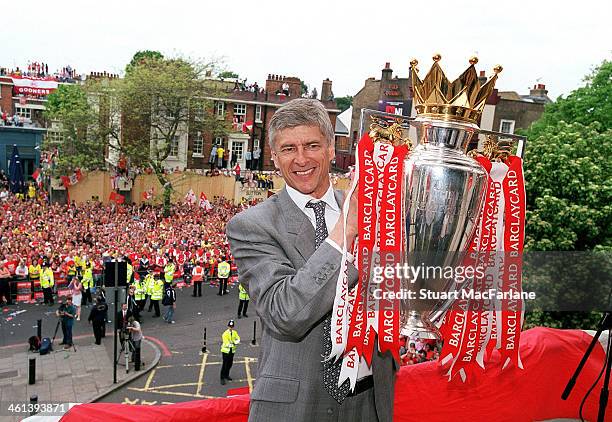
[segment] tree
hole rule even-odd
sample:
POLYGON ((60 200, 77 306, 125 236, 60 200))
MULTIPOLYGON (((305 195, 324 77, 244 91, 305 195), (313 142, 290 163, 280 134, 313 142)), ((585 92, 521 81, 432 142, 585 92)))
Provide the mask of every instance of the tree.
POLYGON ((131 71, 122 81, 116 92, 123 115, 124 127, 124 135, 115 148, 128 157, 132 166, 144 166, 152 168, 160 183, 164 188, 164 205, 166 212, 169 211, 172 188, 165 174, 164 163, 176 149, 179 138, 198 132, 212 132, 213 136, 226 134, 227 127, 225 122, 216 118, 213 113, 213 103, 208 98, 221 96, 204 78, 205 74, 214 67, 214 63, 194 62, 179 58, 148 60, 133 67, 131 71))
MULTIPOLYGON (((586 77, 586 85, 573 91, 565 98, 559 97, 556 102, 546 106, 543 116, 524 133, 528 136, 525 176, 527 192, 527 210, 526 249, 533 251, 612 251, 612 160, 612 104, 609 100, 612 96, 612 62, 604 61, 593 73, 586 77)), ((581 328, 593 326, 601 314, 597 312, 562 312, 538 311, 527 314, 527 325, 545 325, 564 328, 581 328)), ((569 276, 567 283, 589 285, 594 283, 582 264, 574 268, 564 267, 569 276)), ((562 280, 566 274, 560 274, 553 280, 532 280, 527 282, 550 283, 543 288, 550 289, 550 297, 564 294, 562 280)), ((603 266, 605 258, 598 258, 603 266)))
POLYGON ((128 65, 126 65, 126 74, 130 72, 134 67, 140 64, 143 64, 148 61, 162 60, 164 57, 160 52, 151 50, 143 50, 135 53, 132 59, 128 65))
POLYGON ((238 79, 239 77, 240 76, 236 73, 232 71, 223 71, 218 74, 218 78, 223 79, 238 79))
POLYGON ((546 106, 545 111, 540 119, 531 126, 529 136, 536 137, 548 126, 555 125, 558 121, 576 122, 588 125, 594 122, 600 122, 598 130, 602 132, 612 128, 612 82, 612 61, 605 60, 584 78, 586 85, 571 92, 566 98, 560 97, 553 103, 546 106))
POLYGON ((308 95, 309 89, 308 85, 303 81, 301 81, 301 96, 305 97, 308 95))
POLYGON ((353 97, 351 96, 347 96, 343 97, 339 97, 335 98, 336 103, 338 107, 342 112, 348 109, 352 105, 353 97))
POLYGON ((75 84, 62 84, 53 93, 48 96, 45 111, 45 118, 51 121, 56 126, 51 132, 59 133, 60 143, 47 136, 43 145, 43 149, 50 150, 54 148, 58 148, 58 154, 53 171, 55 176, 71 174, 77 168, 91 170, 104 167, 104 143, 100 142, 97 116, 88 96, 86 87, 75 84))

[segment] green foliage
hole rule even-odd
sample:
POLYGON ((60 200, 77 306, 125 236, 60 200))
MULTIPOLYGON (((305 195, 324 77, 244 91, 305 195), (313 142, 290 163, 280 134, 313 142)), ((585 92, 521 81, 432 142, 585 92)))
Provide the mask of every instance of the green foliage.
POLYGON ((91 170, 104 167, 104 144, 100 142, 96 126, 97 118, 95 111, 91 104, 85 87, 75 84, 61 84, 58 89, 48 96, 45 112, 45 118, 55 123, 56 131, 61 133, 62 142, 53 143, 47 135, 42 148, 48 150, 58 148, 59 155, 53 170, 54 175, 69 175, 77 168, 91 170))
POLYGON ((569 124, 561 121, 540 131, 539 136, 528 141, 528 155, 525 162, 525 173, 528 207, 526 248, 532 250, 569 250, 610 249, 612 245, 612 171, 612 129, 600 133, 600 125, 594 123, 588 126, 577 123, 569 124))
POLYGON ((338 107, 342 112, 346 110, 352 105, 353 97, 351 96, 347 96, 343 97, 339 97, 335 98, 336 103, 338 107))
POLYGON ((303 96, 307 96, 309 91, 309 88, 307 84, 303 81, 301 81, 301 95, 303 96))
POLYGON ((151 50, 145 50, 136 52, 128 65, 126 65, 126 74, 131 72, 134 67, 141 64, 144 64, 148 61, 153 61, 162 60, 164 57, 160 52, 151 50))
MULTIPOLYGON (((556 102, 547 105, 541 118, 528 130, 523 132, 528 138, 525 171, 527 204, 526 249, 549 251, 580 251, 584 250, 607 251, 612 250, 612 147, 612 62, 606 60, 585 78, 586 84, 570 93, 566 98, 559 97, 556 102)), ((601 315, 597 312, 557 312, 536 311, 526 314, 526 326, 541 325, 562 328, 594 328, 601 315)), ((550 282, 551 297, 558 295, 563 273, 550 282)), ((575 282, 588 281, 588 275, 567 271, 574 276, 575 282)), ((539 279, 526 282, 544 282, 539 279)))
POLYGON ((236 73, 232 71, 223 71, 219 73, 218 76, 221 79, 235 79, 239 78, 239 75, 236 73))
POLYGON ((536 137, 549 126, 554 125, 559 121, 576 122, 588 125, 594 122, 599 122, 598 130, 604 132, 612 128, 612 61, 605 60, 589 74, 585 78, 586 85, 571 92, 566 98, 560 97, 553 103, 546 106, 545 111, 541 118, 531 126, 529 134, 536 137))

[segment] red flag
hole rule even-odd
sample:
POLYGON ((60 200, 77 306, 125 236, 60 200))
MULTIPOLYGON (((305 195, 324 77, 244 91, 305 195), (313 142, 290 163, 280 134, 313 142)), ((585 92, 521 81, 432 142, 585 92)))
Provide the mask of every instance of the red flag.
POLYGON ((71 181, 69 177, 65 176, 60 176, 60 178, 64 186, 64 187, 68 188, 71 184, 71 181))
POLYGON ((253 121, 248 121, 244 123, 243 128, 243 132, 251 131, 253 127, 253 121))
POLYGON ((125 197, 122 195, 115 192, 111 192, 109 197, 109 201, 112 201, 116 203, 117 204, 123 204, 125 201, 125 197))
POLYGON ((42 176, 40 171, 41 170, 37 168, 32 175, 33 178, 36 183, 39 187, 42 185, 42 176))

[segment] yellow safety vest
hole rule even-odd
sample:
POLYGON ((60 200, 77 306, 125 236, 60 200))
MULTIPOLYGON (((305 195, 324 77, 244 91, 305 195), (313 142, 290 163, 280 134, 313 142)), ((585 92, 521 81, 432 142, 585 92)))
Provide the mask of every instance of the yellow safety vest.
POLYGON ((54 285, 54 276, 53 272, 49 267, 42 271, 41 286, 43 288, 53 287, 54 285))
POLYGON ((145 288, 143 283, 139 280, 135 280, 135 281, 133 285, 135 286, 135 290, 134 294, 135 296, 135 300, 144 300, 145 298, 145 288))
POLYGON ((35 190, 34 186, 29 186, 28 191, 28 195, 31 199, 35 197, 36 195, 36 188, 35 190))
POLYGON ((221 278, 228 278, 230 273, 230 264, 225 261, 222 261, 222 262, 218 264, 218 277, 221 278))
POLYGON ((152 289, 151 298, 151 300, 161 300, 163 296, 163 281, 159 279, 156 279, 152 289))
POLYGON ((150 296, 151 296, 153 291, 153 287, 155 282, 154 276, 151 274, 147 274, 147 276, 145 276, 144 285, 144 289, 146 294, 150 296))
POLYGON ((127 279, 127 283, 129 284, 132 278, 133 272, 133 266, 128 263, 127 264, 127 274, 126 272, 127 279))
POLYGON ((243 284, 239 284, 239 300, 249 300, 250 298, 247 291, 246 290, 242 285, 243 284))
POLYGON ((175 265, 173 264, 169 264, 164 267, 164 273, 165 281, 170 284, 173 280, 175 271, 175 265))
POLYGON ((221 353, 236 353, 236 345, 240 343, 240 338, 236 330, 228 328, 222 335, 222 340, 221 353))
POLYGON ((93 273, 91 268, 87 267, 84 271, 82 280, 83 288, 86 289, 91 288, 94 286, 93 273))

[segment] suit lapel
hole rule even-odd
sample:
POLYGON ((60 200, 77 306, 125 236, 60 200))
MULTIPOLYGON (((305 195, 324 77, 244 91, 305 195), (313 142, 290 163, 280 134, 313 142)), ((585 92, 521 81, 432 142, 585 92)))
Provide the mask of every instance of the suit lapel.
MULTIPOLYGON (((304 260, 308 260, 315 250, 315 231, 305 214, 297 206, 284 188, 278 195, 280 205, 282 209, 282 214, 285 218, 286 229, 289 234, 294 237, 293 242, 296 249, 304 260)), ((342 209, 344 194, 342 190, 335 190, 333 193, 341 211, 342 209)))
POLYGON ((306 216, 297 206, 284 188, 279 194, 279 203, 282 209, 282 214, 285 219, 286 229, 288 233, 293 239, 293 244, 298 252, 304 260, 308 260, 314 252, 315 238, 315 234, 314 229, 306 216))

